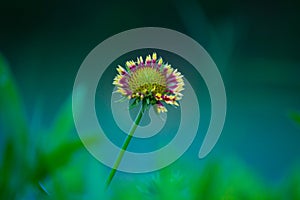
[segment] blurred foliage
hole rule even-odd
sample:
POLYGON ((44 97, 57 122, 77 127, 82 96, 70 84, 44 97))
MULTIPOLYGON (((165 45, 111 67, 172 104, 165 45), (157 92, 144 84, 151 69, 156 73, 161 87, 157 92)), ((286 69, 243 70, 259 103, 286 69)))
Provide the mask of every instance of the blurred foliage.
MULTIPOLYGON (((25 115, 20 97, 8 67, 3 57, 0 57, 0 91, 1 97, 0 108, 1 112, 0 117, 0 125, 1 137, 3 145, 1 148, 0 177, 0 199, 33 199, 45 197, 49 194, 43 184, 50 176, 54 182, 53 188, 60 199, 64 199, 68 196, 63 195, 59 192, 63 185, 61 181, 56 181, 57 177, 54 175, 63 169, 70 161, 74 153, 78 150, 82 148, 82 144, 79 138, 73 138, 71 133, 74 128, 71 109, 71 102, 69 99, 62 107, 49 130, 45 127, 37 132, 32 132, 29 130, 35 129, 30 127, 25 115)), ((73 173, 75 178, 78 170, 68 168, 67 176, 73 173)), ((81 184, 75 186, 81 188, 81 184)), ((62 194, 67 194, 64 190, 62 194)))
MULTIPOLYGON (((226 199, 230 200, 237 199, 300 199, 300 167, 296 167, 284 184, 275 187, 268 184, 245 166, 236 161, 228 160, 224 163, 220 161, 209 162, 199 170, 190 163, 172 165, 157 172, 137 176, 130 174, 119 173, 108 191, 103 192, 103 185, 108 174, 100 163, 83 154, 81 142, 74 132, 74 127, 70 99, 61 107, 50 128, 42 126, 38 128, 30 127, 22 106, 21 99, 8 67, 3 58, 0 56, 0 126, 2 143, 0 157, 0 199, 108 199, 117 200, 128 199, 132 200, 139 199, 159 200, 170 199, 174 200, 185 199, 197 200, 202 199, 226 199)), ((290 115, 298 124, 300 118, 298 113, 294 113, 290 115)))
POLYGON ((152 199, 156 200, 167 199, 177 200, 186 199, 196 200, 203 199, 210 199, 215 200, 224 199, 228 200, 243 199, 248 200, 256 199, 269 200, 289 199, 296 200, 300 199, 299 193, 300 189, 299 170, 291 174, 286 184, 279 187, 271 187, 264 183, 264 181, 259 179, 259 177, 237 161, 230 161, 231 163, 229 169, 226 163, 219 162, 210 162, 202 169, 196 170, 188 166, 193 166, 192 163, 186 163, 181 166, 169 167, 150 175, 146 175, 140 180, 138 179, 118 181, 118 185, 115 184, 113 188, 114 192, 112 198, 113 200, 122 199, 152 199))
POLYGON ((300 199, 300 169, 299 171, 300 166, 294 169, 293 175, 288 182, 286 192, 286 197, 289 199, 300 199))
POLYGON ((295 112, 290 112, 289 115, 292 120, 299 125, 300 125, 300 113, 293 111, 295 112))

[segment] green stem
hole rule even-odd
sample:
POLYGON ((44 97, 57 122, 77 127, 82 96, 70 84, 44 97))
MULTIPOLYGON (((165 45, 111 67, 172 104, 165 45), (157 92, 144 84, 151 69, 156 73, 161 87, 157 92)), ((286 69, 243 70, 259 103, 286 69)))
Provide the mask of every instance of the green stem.
POLYGON ((108 188, 119 166, 129 144, 133 136, 135 131, 139 124, 144 113, 146 106, 146 104, 142 103, 142 106, 131 128, 129 133, 126 138, 120 151, 112 169, 111 170, 108 178, 106 182, 106 189, 108 188))

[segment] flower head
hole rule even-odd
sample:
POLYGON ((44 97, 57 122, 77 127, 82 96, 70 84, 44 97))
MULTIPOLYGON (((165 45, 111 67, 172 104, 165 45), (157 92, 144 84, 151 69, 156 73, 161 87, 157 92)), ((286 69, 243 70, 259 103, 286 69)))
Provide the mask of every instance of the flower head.
POLYGON ((157 59, 157 54, 153 53, 152 58, 149 54, 146 58, 144 62, 142 57, 137 58, 137 62, 131 61, 127 61, 125 69, 119 65, 117 69, 118 73, 113 82, 114 85, 117 86, 117 92, 121 94, 129 99, 134 99, 133 105, 142 102, 148 105, 154 105, 158 113, 163 112, 167 112, 167 110, 163 103, 179 106, 177 101, 181 99, 183 95, 182 96, 181 92, 184 88, 183 75, 175 69, 175 71, 168 63, 164 63, 162 58, 157 59))

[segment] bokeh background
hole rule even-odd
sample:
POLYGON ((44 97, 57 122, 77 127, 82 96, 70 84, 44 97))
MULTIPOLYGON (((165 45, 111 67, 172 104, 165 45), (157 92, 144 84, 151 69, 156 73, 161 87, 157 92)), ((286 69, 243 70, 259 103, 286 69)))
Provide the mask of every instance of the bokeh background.
MULTIPOLYGON (((300 199, 300 37, 300 2, 296 0, 279 1, 238 1, 230 0, 222 1, 182 0, 150 1, 38 1, 1 1, 0 6, 0 178, 0 199, 195 199, 300 199), (203 121, 196 140, 184 156, 167 168, 156 172, 144 174, 135 174, 117 173, 109 190, 104 192, 103 186, 110 169, 93 158, 83 146, 74 128, 71 106, 71 92, 76 74, 83 60, 94 47, 110 36, 129 29, 147 26, 163 27, 176 30, 188 35, 200 43, 212 57, 220 70, 226 89, 228 101, 227 119, 221 137, 213 151, 204 159, 198 160, 197 155, 210 115, 208 95, 201 77, 193 77, 194 81, 199 80, 199 97, 203 121)), ((108 68, 107 75, 113 75, 115 66, 132 57, 123 54, 108 68)), ((162 51, 161 54, 174 61, 175 66, 186 61, 175 60, 174 55, 162 51)), ((99 102, 96 106, 99 113, 108 112, 99 102)), ((176 127, 177 120, 176 116, 169 125, 172 129, 176 127)), ((145 55, 153 50, 146 50, 132 53, 145 55)), ((112 139, 121 144, 122 139, 113 134, 112 139)), ((106 99, 99 94, 96 98, 100 102, 106 99)), ((103 78, 109 81, 114 78, 108 76, 103 78)), ((114 126, 111 120, 107 125, 114 126)))

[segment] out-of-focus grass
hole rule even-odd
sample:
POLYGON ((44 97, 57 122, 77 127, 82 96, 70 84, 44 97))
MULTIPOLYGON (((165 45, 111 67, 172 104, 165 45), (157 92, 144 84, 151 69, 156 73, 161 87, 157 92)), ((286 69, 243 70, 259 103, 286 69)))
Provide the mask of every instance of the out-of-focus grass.
POLYGON ((192 200, 207 199, 218 200, 222 199, 227 200, 237 200, 241 199, 250 200, 254 199, 269 200, 291 199, 296 200, 300 199, 300 189, 299 168, 295 171, 298 173, 291 173, 286 184, 279 186, 271 186, 259 178, 259 177, 237 161, 231 161, 230 168, 222 162, 210 162, 202 169, 198 170, 191 168, 192 164, 184 164, 175 168, 169 167, 149 175, 145 175, 142 179, 135 179, 119 181, 117 185, 115 184, 113 189, 114 191, 112 198, 113 200, 122 199, 152 199, 156 200, 167 199, 177 200, 186 199, 192 200))
MULTIPOLYGON (((116 177, 108 191, 103 192, 103 185, 107 176, 100 164, 90 157, 82 156, 78 150, 82 148, 81 142, 74 132, 74 127, 71 108, 71 99, 67 100, 58 112, 51 127, 41 127, 37 129, 30 127, 24 112, 21 99, 7 65, 2 57, 0 57, 0 128, 1 134, 0 159, 0 199, 98 199, 129 200, 147 199, 159 200, 170 199, 174 200, 185 199, 197 200, 202 199, 226 199, 230 200, 237 199, 300 199, 300 167, 296 167, 281 186, 270 186, 244 165, 232 160, 223 160, 207 163, 202 169, 197 169, 190 163, 172 165, 157 172, 136 176, 129 174, 116 177), (121 179, 127 176, 131 179, 121 179)), ((294 114, 290 116, 299 124, 299 114, 294 114)))
MULTIPOLYGON (((71 160, 74 153, 82 147, 81 141, 77 138, 72 138, 70 133, 74 127, 73 122, 71 108, 71 102, 69 99, 62 107, 52 125, 50 129, 45 127, 39 132, 32 133, 24 113, 21 99, 14 81, 4 58, 0 56, 0 111, 0 127, 2 143, 1 149, 0 176, 0 199, 34 199, 48 196, 47 191, 43 184, 50 176, 55 184, 53 186, 53 191, 63 199, 68 197, 58 193, 63 186, 60 181, 56 181, 55 173, 63 168, 71 160)), ((69 168, 68 173, 73 173, 69 168)), ((62 194, 68 194, 64 190, 62 194)))

